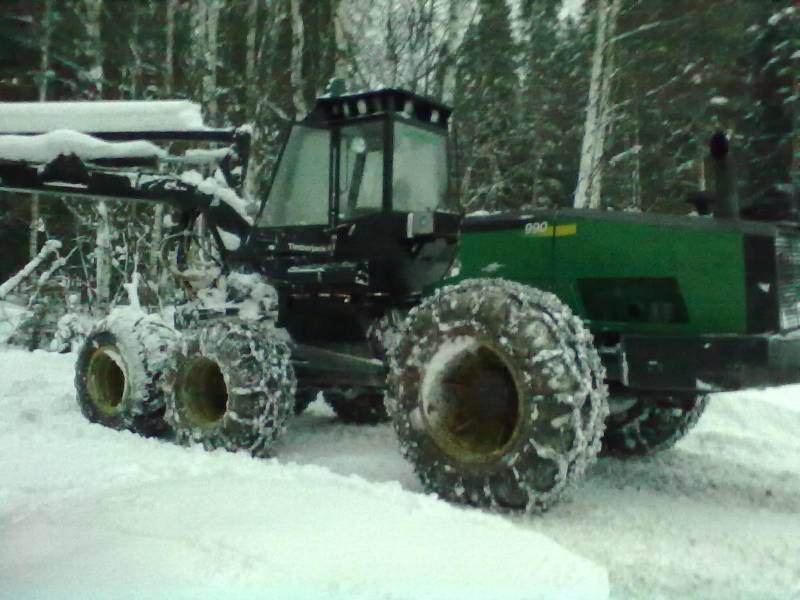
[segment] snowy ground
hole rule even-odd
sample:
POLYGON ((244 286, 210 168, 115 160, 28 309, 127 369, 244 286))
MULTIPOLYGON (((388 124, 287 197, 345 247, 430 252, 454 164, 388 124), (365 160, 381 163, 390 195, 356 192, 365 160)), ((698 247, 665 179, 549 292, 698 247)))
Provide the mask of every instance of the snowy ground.
POLYGON ((501 516, 457 508, 423 495, 410 467, 401 459, 390 427, 362 428, 339 424, 320 402, 296 421, 279 450, 278 460, 256 461, 242 455, 187 449, 86 423, 74 403, 72 382, 74 356, 0 350, 0 598, 383 598, 605 598, 698 598, 800 598, 800 386, 716 396, 697 429, 673 450, 652 459, 622 462, 607 458, 596 464, 572 498, 543 516, 501 516))

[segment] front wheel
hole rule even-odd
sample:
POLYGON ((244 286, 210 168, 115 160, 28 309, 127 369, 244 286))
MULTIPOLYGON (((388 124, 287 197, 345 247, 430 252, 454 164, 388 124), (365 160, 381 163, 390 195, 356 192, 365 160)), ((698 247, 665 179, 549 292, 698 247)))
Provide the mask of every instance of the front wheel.
POLYGON ((604 372, 591 338, 580 321, 555 296, 510 281, 494 280, 469 280, 439 290, 410 313, 390 354, 387 404, 405 456, 411 461, 425 488, 448 500, 482 507, 534 511, 546 509, 578 479, 599 451, 607 405, 604 372))

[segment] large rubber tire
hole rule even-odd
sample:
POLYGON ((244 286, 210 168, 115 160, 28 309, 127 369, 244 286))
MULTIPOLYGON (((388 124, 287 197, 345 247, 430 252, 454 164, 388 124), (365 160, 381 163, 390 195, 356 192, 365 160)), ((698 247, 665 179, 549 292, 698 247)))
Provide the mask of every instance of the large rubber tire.
POLYGON ((671 448, 679 440, 696 424, 707 406, 709 399, 708 395, 676 394, 641 394, 637 396, 633 405, 625 411, 609 416, 606 422, 606 429, 602 442, 602 454, 626 458, 646 456, 671 448))
POLYGON ((156 317, 126 310, 114 313, 93 326, 79 350, 77 358, 75 384, 80 410, 88 420, 119 430, 127 429, 148 436, 158 436, 168 432, 169 428, 163 419, 165 409, 166 387, 166 373, 172 369, 178 344, 178 337, 175 331, 156 317))
POLYGON ((426 490, 454 502, 489 508, 542 511, 558 499, 583 473, 598 452, 608 408, 603 368, 590 336, 581 323, 554 295, 501 279, 478 279, 443 288, 410 312, 395 346, 391 349, 387 404, 405 456, 411 461, 426 490))
POLYGON ((379 392, 353 389, 354 390, 325 390, 324 395, 325 401, 329 404, 339 419, 347 423, 367 425, 374 425, 389 421, 389 416, 384 401, 384 394, 379 392))
POLYGON ((177 367, 170 379, 172 389, 167 401, 166 419, 173 428, 179 443, 203 445, 206 449, 223 448, 230 451, 246 450, 254 456, 267 456, 276 439, 285 431, 287 421, 294 412, 294 397, 296 382, 288 345, 272 326, 231 319, 221 319, 184 334, 177 367))

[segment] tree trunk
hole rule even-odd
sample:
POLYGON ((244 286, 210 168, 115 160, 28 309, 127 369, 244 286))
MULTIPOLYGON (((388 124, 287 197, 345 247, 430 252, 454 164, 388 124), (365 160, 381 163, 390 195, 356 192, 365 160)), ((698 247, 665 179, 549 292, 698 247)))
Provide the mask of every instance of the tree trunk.
POLYGON ((300 0, 290 0, 292 36, 291 63, 290 79, 293 91, 293 102, 296 118, 299 119, 305 116, 308 111, 307 105, 304 96, 304 82, 302 65, 303 61, 304 47, 305 39, 303 18, 300 5, 300 0))
POLYGON ((632 176, 633 192, 633 207, 639 210, 643 210, 642 184, 641 151, 639 114, 637 109, 635 125, 635 129, 634 146, 636 149, 634 156, 634 167, 632 176))
POLYGON ((86 34, 88 39, 87 53, 88 63, 88 70, 86 75, 89 85, 87 92, 89 99, 98 99, 102 97, 103 87, 103 58, 101 34, 101 17, 103 5, 103 0, 84 0, 86 34))
POLYGON ((246 62, 245 67, 246 95, 246 110, 247 118, 252 121, 255 115, 256 101, 258 94, 258 84, 256 75, 257 71, 257 56, 258 10, 259 0, 249 0, 246 17, 248 25, 248 29, 246 39, 246 62))
POLYGON ((132 63, 130 71, 130 95, 131 99, 138 99, 141 91, 142 75, 143 71, 142 50, 140 43, 140 32, 141 28, 140 23, 141 18, 140 14, 141 10, 137 8, 133 11, 132 24, 129 46, 131 50, 132 59, 132 63))
MULTIPOLYGON (((96 207, 97 222, 96 229, 95 267, 97 311, 102 312, 107 311, 111 297, 111 227, 109 211, 105 201, 99 201, 96 207)), ((102 97, 103 79, 103 53, 101 35, 101 17, 103 6, 103 0, 84 0, 86 31, 88 39, 88 78, 92 86, 89 90, 89 99, 98 99, 102 97)))
POLYGON ((109 211, 105 201, 100 201, 97 205, 97 211, 98 217, 95 254, 96 260, 96 288, 97 310, 102 311, 107 310, 111 297, 111 228, 109 211))
POLYGON ((218 112, 217 89, 218 45, 218 27, 220 10, 221 6, 218 0, 211 0, 208 4, 206 28, 207 43, 206 48, 206 76, 203 82, 203 96, 205 101, 208 114, 213 123, 217 125, 218 112))
POLYGON ((706 165, 705 167, 707 150, 701 132, 695 132, 694 136, 697 141, 696 146, 697 146, 698 184, 698 190, 707 190, 707 185, 706 165))
POLYGON ((175 32, 176 14, 178 6, 178 0, 168 0, 166 8, 166 63, 165 80, 164 84, 167 97, 171 98, 174 93, 175 79, 175 32))
MULTIPOLYGON (((167 97, 171 99, 175 89, 175 71, 174 67, 175 53, 175 28, 176 14, 178 7, 178 0, 168 0, 166 8, 166 37, 165 41, 166 51, 166 64, 164 86, 167 97)), ((164 204, 156 204, 153 213, 153 225, 151 233, 148 261, 148 281, 155 282, 159 279, 160 253, 163 235, 164 204)))
MULTIPOLYGON (((50 51, 52 35, 53 0, 45 0, 43 10, 40 64, 40 69, 38 87, 38 99, 41 103, 47 100, 49 79, 50 79, 50 51)), ((34 259, 38 253, 40 218, 40 197, 35 193, 31 199, 31 206, 29 236, 29 258, 34 259)))
POLYGON ((206 115, 209 121, 215 125, 218 114, 217 92, 218 42, 218 29, 219 15, 221 6, 219 0, 196 0, 193 17, 193 32, 194 54, 197 58, 195 63, 200 86, 198 93, 206 115))
POLYGON ((393 86, 397 83, 399 68, 398 41, 393 22, 393 16, 396 10, 395 4, 395 0, 389 0, 386 15, 386 57, 388 68, 389 78, 388 85, 393 86))
POLYGON ((440 55, 436 94, 444 103, 453 103, 455 87, 459 30, 458 26, 463 3, 463 0, 449 0, 448 14, 446 29, 440 55))
MULTIPOLYGON (((266 155, 267 144, 263 140, 268 138, 266 129, 270 120, 267 116, 270 111, 276 112, 280 109, 275 106, 271 98, 273 91, 272 82, 269 75, 265 75, 269 62, 275 59, 278 36, 282 19, 286 18, 285 9, 280 5, 269 3, 262 9, 262 35, 253 37, 256 44, 253 60, 253 78, 252 85, 254 94, 252 102, 252 112, 249 117, 253 124, 249 161, 244 186, 244 195, 247 200, 257 203, 261 197, 261 188, 263 173, 267 162, 266 155)), ((284 114, 280 117, 291 121, 289 115, 284 114)), ((254 4, 260 0, 253 0, 254 4)))
POLYGON ((40 199, 37 193, 31 197, 29 234, 29 258, 35 257, 38 249, 40 213, 40 199))
MULTIPOLYGON (((800 194, 800 107, 796 103, 794 112, 793 137, 793 153, 792 174, 795 194, 800 194)), ((800 98, 800 79, 795 70, 794 78, 795 76, 794 93, 795 98, 800 98)))
POLYGON ((347 7, 347 3, 343 1, 338 1, 334 18, 335 44, 334 78, 347 82, 350 72, 350 61, 347 37, 351 29, 348 17, 347 7))
POLYGON ((611 99, 612 60, 613 38, 616 28, 616 22, 620 7, 620 0, 599 0, 597 7, 597 27, 588 101, 587 105, 578 182, 573 204, 577 208, 596 208, 600 206, 603 169, 603 152, 611 115, 610 105, 611 99))
POLYGON ((589 205, 590 208, 599 208, 601 204, 601 195, 604 171, 604 159, 605 141, 610 133, 613 123, 612 117, 611 84, 614 74, 614 39, 616 32, 617 18, 619 13, 621 0, 611 0, 608 10, 608 17, 606 21, 606 27, 602 83, 599 102, 599 125, 602 133, 600 142, 594 146, 594 157, 593 162, 596 166, 595 175, 592 180, 589 205))

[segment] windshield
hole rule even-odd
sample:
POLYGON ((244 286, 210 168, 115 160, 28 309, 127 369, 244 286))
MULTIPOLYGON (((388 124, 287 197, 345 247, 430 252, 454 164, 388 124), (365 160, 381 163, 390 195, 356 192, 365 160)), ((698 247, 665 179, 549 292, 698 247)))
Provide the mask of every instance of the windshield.
POLYGON ((293 129, 284 150, 263 212, 258 224, 263 227, 276 227, 290 225, 319 225, 328 223, 329 189, 329 148, 330 132, 297 125, 293 129))
POLYGON ((384 163, 383 140, 384 122, 373 122, 359 125, 346 126, 341 129, 339 183, 339 219, 346 219, 357 216, 381 211, 383 202, 383 183, 384 163))
POLYGON ((399 122, 394 124, 393 210, 398 211, 430 211, 438 209, 447 209, 447 154, 446 137, 442 134, 399 122))

